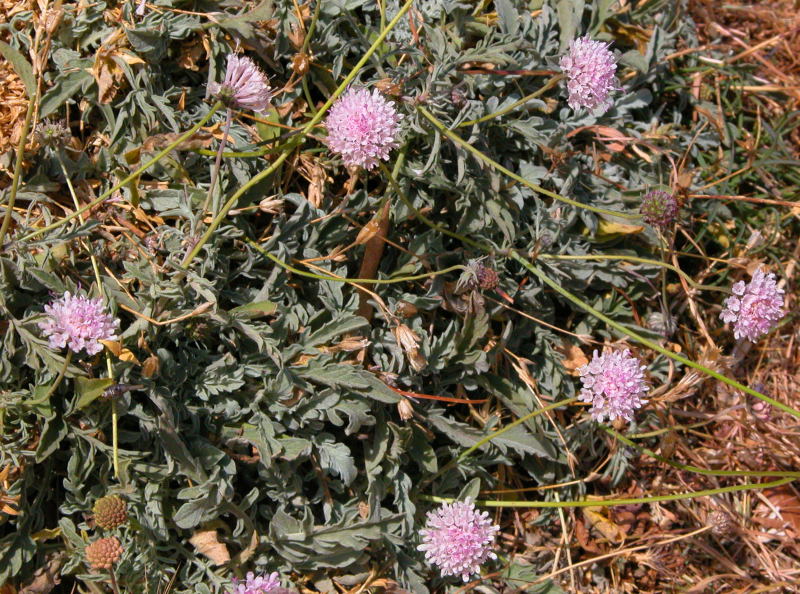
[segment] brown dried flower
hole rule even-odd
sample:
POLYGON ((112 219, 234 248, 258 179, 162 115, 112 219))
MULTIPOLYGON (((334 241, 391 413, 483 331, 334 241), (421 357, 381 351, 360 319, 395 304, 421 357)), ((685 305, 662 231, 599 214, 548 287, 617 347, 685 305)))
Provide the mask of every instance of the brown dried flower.
POLYGON ((112 530, 127 522, 127 506, 124 500, 120 497, 116 495, 108 495, 97 500, 94 504, 93 511, 95 515, 95 523, 100 527, 106 530, 112 530))
POLYGON ((85 551, 86 559, 91 569, 96 571, 105 569, 109 570, 120 557, 123 551, 123 548, 119 540, 115 537, 106 537, 97 540, 86 546, 85 551))

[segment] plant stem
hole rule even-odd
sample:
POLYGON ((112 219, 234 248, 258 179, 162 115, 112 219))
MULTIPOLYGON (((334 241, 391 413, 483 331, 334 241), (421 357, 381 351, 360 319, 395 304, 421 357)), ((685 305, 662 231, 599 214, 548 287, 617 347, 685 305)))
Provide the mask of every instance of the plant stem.
POLYGON ((610 210, 582 203, 548 190, 528 180, 506 168, 492 159, 450 130, 440 121, 423 107, 419 104, 416 108, 418 112, 431 122, 433 126, 449 139, 472 154, 480 160, 514 180, 539 193, 572 206, 600 214, 627 219, 639 219, 641 215, 610 210))
POLYGON ((577 400, 576 398, 569 398, 535 410, 481 439, 461 453, 457 458, 450 461, 432 476, 422 481, 420 487, 432 482, 453 466, 467 457, 477 449, 520 424, 525 422, 539 415, 554 409, 571 404, 577 400))
MULTIPOLYGON (((118 416, 116 399, 112 399, 112 461, 114 472, 114 477, 119 479, 118 446, 118 416)), ((82 243, 89 256, 92 266, 99 295, 104 301, 106 298, 105 291, 103 285, 97 260, 90 247, 86 243, 82 243)), ((58 149, 56 153, 58 161, 65 179, 77 213, 80 211, 80 205, 63 159, 61 149, 58 149)), ((107 368, 108 378, 113 380, 114 376, 111 355, 106 348, 104 354, 107 368)), ((82 214, 77 214, 82 224, 85 220, 82 214)))
POLYGON ((24 150, 27 140, 35 107, 39 95, 38 88, 34 97, 30 97, 20 138, 18 145, 12 182, 6 209, 0 229, 0 249, 2 249, 5 237, 9 227, 18 189, 21 179, 24 156, 24 150))
POLYGON ((159 161, 165 156, 189 138, 201 127, 206 124, 213 115, 223 104, 217 101, 211 109, 199 122, 140 167, 130 174, 124 179, 103 193, 97 198, 75 212, 49 225, 36 230, 26 235, 19 240, 21 242, 29 240, 59 227, 78 217, 90 209, 104 201, 106 198, 118 190, 140 175, 151 166, 159 161))
POLYGON ((800 419, 800 412, 787 405, 765 395, 683 356, 668 350, 634 331, 613 320, 590 305, 568 291, 552 280, 540 269, 512 250, 508 255, 536 276, 544 283, 591 315, 599 319, 618 331, 645 346, 685 365, 700 371, 735 388, 762 400, 800 419))
MULTIPOLYGON (((223 152, 232 122, 233 116, 233 110, 228 106, 222 137, 219 144, 207 194, 198 219, 197 225, 198 227, 209 207, 222 163, 223 152)), ((195 228, 194 233, 198 230, 195 228)))
POLYGON ((60 384, 64 377, 67 369, 72 359, 73 351, 68 349, 62 366, 54 382, 44 396, 24 403, 29 406, 34 406, 44 402, 47 402, 60 384))
MULTIPOLYGON (((763 483, 751 483, 698 491, 678 493, 669 495, 660 495, 638 498, 567 501, 535 501, 475 500, 475 505, 485 507, 516 508, 571 508, 594 507, 607 507, 636 504, 649 504, 657 502, 682 500, 742 491, 754 489, 762 489, 775 488, 790 483, 796 479, 790 477, 763 483)), ((426 495, 419 495, 417 499, 437 503, 452 503, 456 499, 426 495)))
POLYGON ((120 594, 114 571, 112 566, 109 570, 111 581, 112 589, 114 593, 115 594, 120 594))
POLYGON ((541 88, 504 108, 476 119, 462 122, 456 126, 458 128, 476 124, 482 123, 501 116, 511 111, 533 99, 538 97, 554 86, 565 77, 563 74, 557 74, 550 78, 541 88))
POLYGON ((800 478, 800 471, 787 471, 783 470, 769 471, 713 470, 705 469, 672 461, 660 456, 651 450, 638 444, 609 427, 605 425, 599 425, 606 433, 625 444, 657 460, 674 468, 685 471, 708 476, 729 476, 750 477, 755 478, 780 476, 785 477, 800 478))
POLYGON ((378 36, 370 47, 320 109, 298 133, 290 147, 286 150, 266 169, 252 178, 230 197, 199 240, 183 260, 182 266, 187 267, 198 254, 242 195, 252 187, 275 172, 288 157, 294 148, 323 117, 328 109, 354 79, 360 70, 369 60, 388 34, 410 8, 414 0, 407 0, 397 14, 382 32, 378 36))
POLYGON ((260 246, 252 240, 246 239, 249 244, 267 258, 288 271, 295 274, 309 278, 320 280, 346 283, 351 284, 370 284, 383 285, 400 283, 431 278, 458 270, 464 270, 464 265, 456 265, 440 270, 414 275, 385 279, 361 278, 349 278, 324 275, 308 272, 289 265, 260 246))
POLYGON ((652 265, 671 270, 678 274, 683 278, 694 288, 699 290, 714 291, 729 293, 729 289, 707 285, 703 285, 695 281, 687 274, 677 267, 664 261, 639 257, 635 256, 611 254, 612 255, 594 255, 596 254, 575 255, 537 254, 537 259, 562 260, 614 260, 627 261, 652 265))

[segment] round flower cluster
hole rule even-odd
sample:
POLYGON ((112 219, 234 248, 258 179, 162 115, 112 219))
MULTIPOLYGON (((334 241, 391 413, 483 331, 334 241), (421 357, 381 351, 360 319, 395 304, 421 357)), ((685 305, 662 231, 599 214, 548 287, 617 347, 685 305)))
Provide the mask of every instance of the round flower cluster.
POLYGON ((229 591, 232 594, 272 594, 274 590, 280 588, 280 578, 278 573, 274 572, 266 576, 257 576, 252 572, 248 572, 244 582, 233 577, 232 582, 233 589, 229 591))
POLYGON ((112 530, 122 525, 127 521, 127 506, 124 500, 120 497, 116 495, 109 495, 101 498, 96 501, 93 507, 93 511, 95 516, 95 523, 102 528, 106 530, 112 530))
POLYGON ((387 160, 392 149, 397 148, 400 129, 399 123, 402 117, 396 109, 394 103, 386 100, 378 90, 369 91, 362 88, 351 88, 331 107, 326 123, 328 131, 328 144, 331 150, 341 155, 345 165, 362 167, 370 171, 378 164, 379 160, 387 160))
POLYGON ((123 548, 119 540, 115 537, 107 537, 96 540, 85 547, 84 551, 86 559, 91 569, 97 571, 105 569, 110 569, 122 554, 123 548))
POLYGON ((734 335, 736 339, 747 339, 754 342, 767 333, 783 316, 784 291, 776 285, 775 275, 771 273, 766 274, 760 266, 754 273, 750 283, 740 281, 734 284, 732 288, 733 296, 726 299, 725 306, 720 315, 723 322, 733 324, 734 335))
POLYGON ((39 323, 39 327, 49 339, 50 348, 59 349, 68 346, 75 354, 84 349, 88 355, 93 355, 101 351, 103 347, 99 340, 112 340, 116 338, 115 334, 119 321, 106 313, 101 298, 91 299, 84 296, 74 296, 66 292, 63 297, 44 307, 45 312, 49 317, 44 321, 39 323))
POLYGON ((631 355, 628 349, 601 355, 595 349, 592 361, 578 369, 583 386, 579 396, 580 401, 592 403, 591 414, 594 419, 601 422, 607 417, 610 421, 620 418, 630 421, 633 417, 634 411, 647 402, 643 397, 649 389, 644 379, 643 371, 645 367, 640 365, 640 361, 631 355))
POLYGON ((568 54, 562 57, 559 63, 561 68, 567 76, 568 102, 573 109, 586 108, 598 114, 606 111, 613 104, 609 98, 610 91, 618 89, 615 74, 617 66, 613 53, 608 49, 608 44, 592 40, 586 37, 576 39, 571 42, 568 54))
POLYGON ((417 549, 425 552, 426 559, 439 567, 443 576, 460 576, 466 583, 472 574, 478 573, 482 564, 488 559, 497 559, 493 550, 494 540, 500 526, 493 525, 486 512, 479 512, 468 498, 467 500, 444 504, 439 508, 427 513, 426 528, 420 531, 423 542, 417 549))
POLYGON ((261 112, 266 110, 271 99, 271 92, 266 76, 254 63, 249 57, 230 54, 228 57, 226 73, 222 84, 214 82, 209 84, 209 93, 229 106, 261 112))
POLYGON ((671 225, 676 219, 679 210, 678 203, 674 195, 661 190, 652 190, 643 196, 640 208, 640 212, 644 221, 650 225, 661 229, 665 229, 671 225))

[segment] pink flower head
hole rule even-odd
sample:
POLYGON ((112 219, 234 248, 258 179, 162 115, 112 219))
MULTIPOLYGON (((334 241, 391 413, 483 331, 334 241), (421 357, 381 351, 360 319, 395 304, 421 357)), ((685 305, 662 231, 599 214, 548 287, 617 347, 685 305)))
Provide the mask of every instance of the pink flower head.
POLYGON ((328 145, 331 150, 341 155, 346 166, 359 166, 371 171, 378 163, 378 159, 387 160, 391 150, 398 147, 397 137, 400 131, 399 121, 403 118, 397 111, 393 102, 387 101, 378 90, 371 91, 361 88, 351 88, 331 107, 326 123, 328 130, 328 145))
POLYGON ((439 508, 427 513, 426 528, 419 531, 424 543, 418 546, 418 550, 425 551, 426 560, 438 566, 442 576, 459 575, 466 583, 472 574, 479 573, 481 565, 488 559, 497 559, 492 549, 499 526, 492 524, 487 512, 478 512, 469 498, 464 501, 457 501, 450 504, 445 503, 439 508))
POLYGON ((720 317, 724 322, 733 324, 734 336, 737 340, 745 338, 753 342, 768 332, 783 316, 784 291, 776 285, 775 275, 772 273, 766 274, 760 266, 753 275, 749 284, 741 281, 734 284, 732 288, 733 296, 726 299, 724 308, 721 313, 720 317))
POLYGON ((256 112, 262 112, 267 109, 271 98, 271 90, 267 83, 267 77, 254 63, 249 57, 230 54, 228 57, 226 73, 223 83, 209 83, 209 93, 228 105, 244 109, 250 109, 256 112))
POLYGON ((626 349, 601 355, 595 349, 592 361, 578 369, 583 386, 579 396, 580 401, 592 403, 591 415, 596 420, 602 422, 606 418, 612 421, 618 418, 632 420, 634 411, 647 402, 643 397, 649 389, 644 379, 643 371, 646 367, 640 365, 640 361, 626 349))
POLYGON ((54 349, 60 349, 68 346, 73 352, 77 353, 83 349, 90 355, 98 353, 103 347, 99 340, 112 340, 116 338, 115 332, 120 322, 106 312, 101 299, 90 299, 84 296, 73 296, 67 291, 63 297, 44 307, 45 312, 49 317, 44 321, 39 323, 39 327, 49 339, 49 346, 54 349))
POLYGON ((246 578, 243 582, 235 578, 231 579, 233 588, 229 594, 270 594, 276 589, 280 587, 280 580, 279 575, 276 571, 266 576, 257 576, 252 572, 248 572, 246 578))
POLYGON ((592 40, 588 36, 571 41, 568 53, 560 59, 559 65, 568 77, 567 86, 569 94, 568 103, 575 110, 584 107, 596 113, 603 113, 611 106, 612 102, 609 98, 610 91, 618 89, 615 73, 617 66, 613 53, 608 49, 609 44, 592 40))

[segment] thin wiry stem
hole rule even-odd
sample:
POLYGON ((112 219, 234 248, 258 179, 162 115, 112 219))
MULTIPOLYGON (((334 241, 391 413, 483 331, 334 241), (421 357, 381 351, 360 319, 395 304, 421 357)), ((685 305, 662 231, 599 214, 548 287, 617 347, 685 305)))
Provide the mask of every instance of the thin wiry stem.
POLYGON ((32 239, 55 229, 73 220, 105 200, 111 195, 139 176, 151 166, 156 163, 189 138, 198 130, 207 123, 217 110, 223 105, 218 101, 201 120, 169 145, 118 183, 103 193, 97 198, 71 214, 47 226, 38 229, 22 237, 19 241, 23 242, 32 239))
POLYGON ((333 103, 347 88, 352 81, 378 48, 389 33, 411 7, 414 0, 407 0, 397 14, 387 26, 378 36, 370 47, 320 109, 299 132, 294 138, 294 142, 291 147, 286 150, 266 169, 252 178, 235 192, 223 206, 203 235, 185 257, 181 265, 187 268, 204 246, 242 195, 255 185, 275 172, 288 157, 296 146, 322 119, 327 111, 333 103))

